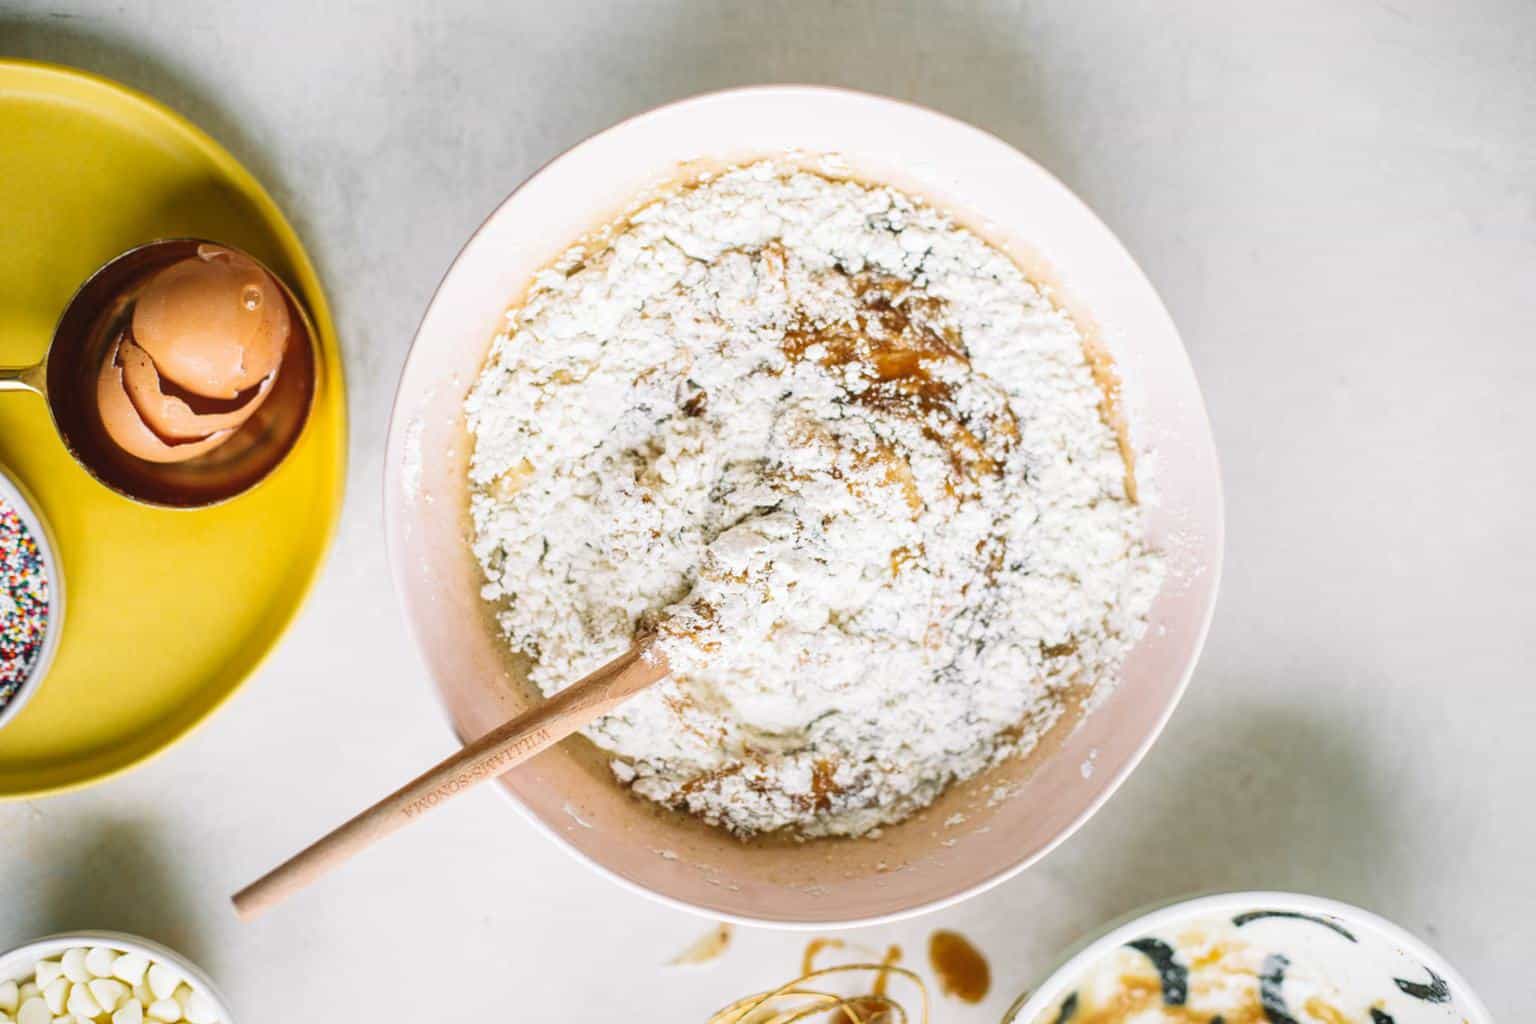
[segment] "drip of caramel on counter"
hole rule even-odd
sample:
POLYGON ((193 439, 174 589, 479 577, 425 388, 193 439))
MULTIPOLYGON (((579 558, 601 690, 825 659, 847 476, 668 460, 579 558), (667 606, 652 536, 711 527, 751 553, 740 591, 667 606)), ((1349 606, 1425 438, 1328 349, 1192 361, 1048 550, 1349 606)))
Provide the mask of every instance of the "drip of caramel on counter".
POLYGON ((967 1003, 979 1003, 990 989, 990 969, 987 960, 971 942, 957 932, 942 930, 933 933, 929 941, 929 959, 943 992, 967 1003))
POLYGON ((711 929, 692 943, 668 963, 674 966, 703 964, 716 959, 725 953, 731 941, 733 929, 730 924, 722 922, 711 929))

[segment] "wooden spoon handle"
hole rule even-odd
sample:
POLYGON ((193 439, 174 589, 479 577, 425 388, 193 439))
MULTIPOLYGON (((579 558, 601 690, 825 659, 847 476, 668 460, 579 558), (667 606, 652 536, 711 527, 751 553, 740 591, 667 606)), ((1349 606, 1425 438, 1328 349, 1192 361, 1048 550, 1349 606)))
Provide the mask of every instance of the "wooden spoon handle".
POLYGON ((232 897, 237 914, 247 920, 278 903, 375 842, 382 839, 448 799, 535 756, 665 676, 669 670, 665 658, 653 647, 642 644, 466 747, 297 854, 232 897))

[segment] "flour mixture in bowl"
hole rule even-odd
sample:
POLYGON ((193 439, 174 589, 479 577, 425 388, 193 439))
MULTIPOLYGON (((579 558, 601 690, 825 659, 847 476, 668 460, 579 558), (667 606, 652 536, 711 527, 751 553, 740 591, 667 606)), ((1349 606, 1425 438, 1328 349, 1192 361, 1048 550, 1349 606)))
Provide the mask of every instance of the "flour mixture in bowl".
POLYGON ((764 162, 720 173, 655 201, 564 254, 511 313, 467 402, 474 546, 508 644, 534 661, 531 679, 549 694, 622 653, 641 631, 656 630, 673 675, 586 730, 634 792, 744 835, 781 830, 804 836, 865 834, 929 804, 951 783, 1032 746, 1068 705, 1106 693, 1139 635, 1162 578, 1161 560, 1149 548, 1105 395, 1074 324, 1006 255, 933 208, 901 192, 764 162))

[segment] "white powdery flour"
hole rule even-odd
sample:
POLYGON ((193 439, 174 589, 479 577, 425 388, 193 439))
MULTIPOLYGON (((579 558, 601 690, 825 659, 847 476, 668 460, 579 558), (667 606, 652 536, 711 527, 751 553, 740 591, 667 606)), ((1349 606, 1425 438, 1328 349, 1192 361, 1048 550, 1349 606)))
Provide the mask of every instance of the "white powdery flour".
POLYGON ((910 815, 952 783, 1032 744, 1060 713, 1065 692, 1111 686, 1161 583, 1161 564, 1142 542, 1142 514, 1126 493, 1126 469, 1077 329, 1004 254, 909 195, 763 162, 725 172, 647 206, 542 272, 496 342, 466 409, 475 444, 470 474, 476 550, 509 645, 535 659, 534 682, 550 694, 625 651, 641 630, 656 629, 673 674, 586 730, 635 792, 744 834, 787 828, 801 835, 860 834, 910 815))

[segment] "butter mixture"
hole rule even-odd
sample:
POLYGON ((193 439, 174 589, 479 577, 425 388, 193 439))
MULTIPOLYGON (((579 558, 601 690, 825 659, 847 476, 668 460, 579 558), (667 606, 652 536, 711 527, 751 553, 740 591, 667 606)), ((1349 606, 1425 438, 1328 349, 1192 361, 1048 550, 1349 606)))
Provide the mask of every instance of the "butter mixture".
POLYGON ((1062 713, 1065 699, 1105 693, 1145 624, 1163 569, 1144 541, 1141 510, 1127 492, 1128 469, 1078 329, 1004 253, 905 193, 764 162, 723 172, 651 204, 574 248, 538 277, 496 341, 465 411, 475 443, 470 472, 474 547, 509 645, 534 659, 533 681, 550 694, 620 654, 645 630, 657 633, 673 675, 587 729, 636 793, 745 835, 784 829, 803 836, 864 834, 927 805, 949 785, 1031 745, 1062 713))

